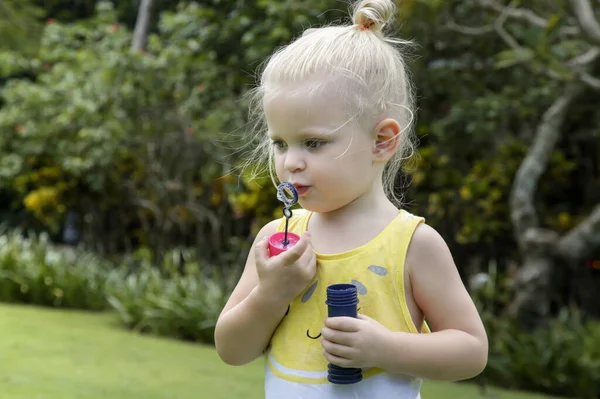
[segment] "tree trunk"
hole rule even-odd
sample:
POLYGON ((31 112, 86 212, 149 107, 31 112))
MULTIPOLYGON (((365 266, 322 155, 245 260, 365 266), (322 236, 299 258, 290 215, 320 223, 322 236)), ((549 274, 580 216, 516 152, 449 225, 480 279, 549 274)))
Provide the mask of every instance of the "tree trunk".
POLYGON ((522 266, 519 269, 513 287, 515 294, 514 298, 509 308, 509 313, 518 319, 520 325, 527 330, 531 330, 546 318, 549 314, 550 310, 551 288, 551 272, 554 265, 554 261, 552 257, 544 254, 525 255, 522 266))
POLYGON ((532 328, 537 325, 549 315, 552 292, 552 277, 557 258, 555 249, 559 238, 558 234, 550 230, 530 228, 523 238, 523 263, 517 271, 513 281, 513 290, 515 296, 509 308, 509 313, 518 319, 524 328, 532 328))
POLYGON ((553 267, 558 255, 557 250, 558 234, 552 231, 541 229, 534 202, 534 198, 539 180, 545 170, 557 142, 569 107, 584 87, 581 82, 573 82, 566 87, 562 95, 547 109, 537 127, 533 143, 516 174, 510 199, 511 216, 517 241, 523 255, 523 263, 516 273, 513 283, 515 297, 509 308, 510 313, 521 320, 524 328, 531 328, 548 316, 550 304, 550 292, 553 267))
POLYGON ((598 204, 587 218, 581 222, 564 236, 560 241, 557 248, 559 253, 563 258, 576 262, 580 261, 591 255, 595 249, 600 248, 600 204, 598 204))
POLYGON ((534 196, 539 179, 546 168, 549 159, 560 136, 560 131, 567 114, 567 110, 584 88, 583 83, 573 82, 543 115, 542 120, 537 128, 534 141, 516 174, 510 201, 512 218, 516 237, 523 256, 523 264, 515 276, 514 285, 515 298, 510 306, 510 313, 522 321, 524 327, 532 327, 548 316, 553 275, 556 262, 564 260, 571 265, 578 264, 600 246, 600 205, 596 206, 589 216, 570 231, 561 237, 555 232, 539 228, 539 222, 534 203, 534 196))
POLYGON ((154 0, 141 0, 141 2, 138 10, 138 14, 135 27, 133 41, 132 40, 131 51, 134 52, 144 50, 147 44, 147 41, 152 11, 154 4, 154 0))
POLYGON ((583 85, 577 81, 566 87, 563 93, 545 112, 540 123, 536 129, 534 140, 526 156, 517 171, 510 197, 511 218, 513 223, 515 235, 520 248, 524 250, 526 246, 525 239, 530 229, 539 228, 539 219, 535 208, 534 199, 540 177, 546 169, 551 155, 560 136, 562 126, 566 117, 568 108, 573 102, 575 98, 583 89, 583 85))

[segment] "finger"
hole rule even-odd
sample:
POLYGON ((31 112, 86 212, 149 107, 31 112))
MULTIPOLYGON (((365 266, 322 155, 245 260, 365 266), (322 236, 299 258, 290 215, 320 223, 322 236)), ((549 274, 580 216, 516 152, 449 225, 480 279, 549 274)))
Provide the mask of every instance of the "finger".
POLYGON ((269 256, 268 251, 268 237, 264 236, 261 240, 256 243, 254 247, 255 254, 255 258, 256 264, 260 262, 264 263, 268 260, 269 256))
POLYGON ((343 345, 338 344, 327 340, 322 338, 321 343, 326 353, 342 358, 351 359, 354 352, 353 348, 343 345))
POLYGON ((316 264, 316 255, 313 250, 311 245, 308 245, 305 250, 301 257, 298 261, 298 264, 307 268, 311 268, 312 266, 316 264))
POLYGON ((366 321, 376 321, 367 315, 358 313, 357 316, 358 319, 366 321))
POLYGON ((312 247, 310 247, 310 258, 307 264, 307 267, 313 271, 315 269, 317 261, 316 253, 312 250, 312 247))
POLYGON ((325 351, 324 354, 329 363, 342 367, 344 367, 348 368, 353 366, 352 361, 352 360, 337 356, 329 353, 325 351))
POLYGON ((284 261, 289 264, 293 263, 300 259, 306 250, 309 245, 310 241, 310 234, 306 231, 302 236, 300 240, 293 247, 282 254, 281 255, 284 261))
POLYGON ((353 333, 335 330, 331 329, 327 327, 323 327, 321 331, 321 336, 326 340, 338 344, 346 346, 352 346, 354 341, 353 337, 353 333))
POLYGON ((342 316, 336 317, 329 317, 325 319, 325 326, 335 330, 349 332, 355 332, 359 331, 361 321, 357 319, 352 317, 342 316))

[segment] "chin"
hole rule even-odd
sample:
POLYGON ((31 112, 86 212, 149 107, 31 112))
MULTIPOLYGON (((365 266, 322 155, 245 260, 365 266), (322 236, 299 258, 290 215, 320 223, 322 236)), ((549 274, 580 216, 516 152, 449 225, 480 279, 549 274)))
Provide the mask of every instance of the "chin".
POLYGON ((339 206, 331 204, 325 204, 300 198, 299 201, 300 206, 305 210, 317 213, 326 213, 338 210, 338 209, 343 208, 343 205, 339 206))

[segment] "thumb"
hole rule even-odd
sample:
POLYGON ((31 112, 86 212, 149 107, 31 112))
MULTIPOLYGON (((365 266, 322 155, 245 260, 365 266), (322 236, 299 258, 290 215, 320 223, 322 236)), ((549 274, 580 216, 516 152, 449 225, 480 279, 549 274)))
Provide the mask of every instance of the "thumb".
POLYGON ((286 262, 291 263, 295 262, 302 257, 307 248, 310 244, 310 233, 305 232, 300 239, 292 248, 288 250, 282 255, 286 262))

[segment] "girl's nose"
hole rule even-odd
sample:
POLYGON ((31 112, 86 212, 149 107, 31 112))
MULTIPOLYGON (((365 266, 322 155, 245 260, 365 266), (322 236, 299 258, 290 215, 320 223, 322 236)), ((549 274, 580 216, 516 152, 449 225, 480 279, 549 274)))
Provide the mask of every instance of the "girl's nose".
POLYGON ((290 148, 286 153, 285 157, 284 166, 286 170, 290 172, 294 172, 299 170, 303 170, 306 166, 302 151, 296 150, 290 148))

